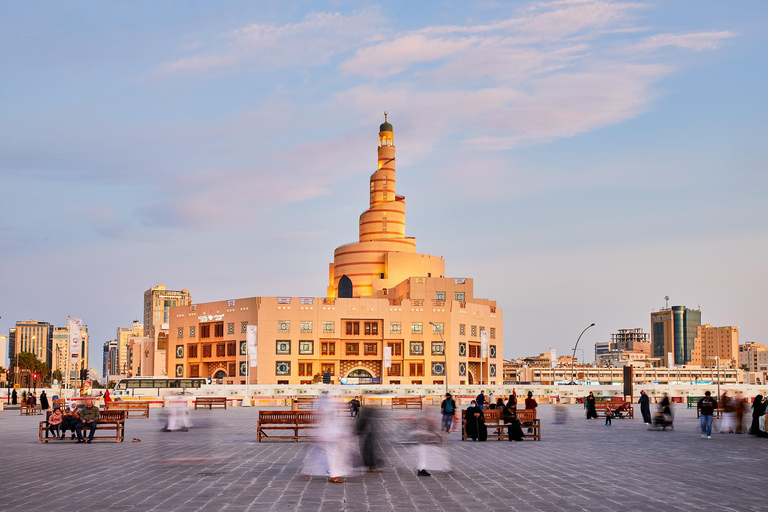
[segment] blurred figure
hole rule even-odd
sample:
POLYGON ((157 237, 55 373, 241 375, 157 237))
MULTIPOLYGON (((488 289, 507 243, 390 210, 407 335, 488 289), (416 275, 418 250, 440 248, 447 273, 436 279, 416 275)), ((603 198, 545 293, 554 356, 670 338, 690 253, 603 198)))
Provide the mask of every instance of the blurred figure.
POLYGON ((560 402, 559 397, 556 400, 554 412, 554 418, 553 424, 566 424, 568 416, 568 412, 566 406, 560 402))
POLYGON ((165 425, 161 430, 164 432, 178 431, 187 432, 192 425, 191 418, 189 415, 188 398, 184 395, 171 395, 167 397, 168 405, 165 409, 165 425))
POLYGON ((351 473, 352 469, 350 462, 352 434, 349 421, 338 418, 336 409, 327 393, 323 393, 314 404, 321 415, 317 440, 314 449, 309 450, 302 468, 302 473, 311 476, 328 476, 328 481, 332 483, 343 483, 343 478, 351 473))
POLYGON ((360 449, 364 465, 369 472, 378 472, 379 461, 376 447, 378 443, 377 435, 379 427, 378 423, 379 417, 379 410, 375 407, 367 407, 362 409, 362 413, 359 416, 359 421, 356 422, 356 433, 360 436, 362 441, 360 449))
POLYGON ((421 412, 412 423, 412 431, 413 437, 417 444, 417 475, 425 477, 431 476, 430 470, 439 470, 450 471, 450 466, 448 460, 447 453, 444 448, 442 437, 439 432, 436 423, 425 412, 421 412))
POLYGON ((445 398, 441 404, 441 415, 442 413, 441 429, 443 432, 450 433, 451 431, 451 427, 456 410, 456 406, 455 402, 450 393, 446 393, 445 398))
POLYGON ((735 402, 734 397, 732 397, 727 394, 727 390, 724 390, 722 394, 720 403, 723 410, 723 419, 721 426, 720 433, 734 433, 735 413, 735 402))
POLYGON ((737 392, 736 403, 735 417, 736 421, 736 434, 743 434, 744 426, 744 417, 746 413, 747 409, 747 401, 742 391, 737 392))
POLYGON ((704 397, 698 402, 697 407, 700 415, 701 425, 701 437, 704 438, 711 439, 711 432, 714 412, 718 406, 717 401, 711 397, 711 391, 706 391, 704 397))
POLYGON ((639 402, 644 423, 644 424, 649 425, 651 424, 650 401, 649 397, 644 390, 641 390, 640 395, 639 402))
POLYGON ((760 437, 767 437, 768 435, 760 427, 760 420, 766 411, 766 405, 762 395, 758 394, 755 398, 752 405, 752 423, 748 434, 760 437))

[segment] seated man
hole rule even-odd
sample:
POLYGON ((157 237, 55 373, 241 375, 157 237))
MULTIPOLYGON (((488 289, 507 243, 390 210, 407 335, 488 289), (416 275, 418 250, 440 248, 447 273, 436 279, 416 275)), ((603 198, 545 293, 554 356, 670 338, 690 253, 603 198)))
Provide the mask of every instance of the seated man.
POLYGON ((348 402, 350 407, 351 417, 359 417, 359 412, 361 403, 360 402, 357 396, 356 395, 353 399, 348 402))
POLYGON ((100 413, 98 407, 94 406, 93 401, 90 399, 86 401, 86 407, 80 412, 80 421, 76 426, 76 432, 78 439, 78 443, 85 442, 82 433, 82 428, 86 427, 90 428, 90 431, 87 443, 91 443, 93 439, 100 413))

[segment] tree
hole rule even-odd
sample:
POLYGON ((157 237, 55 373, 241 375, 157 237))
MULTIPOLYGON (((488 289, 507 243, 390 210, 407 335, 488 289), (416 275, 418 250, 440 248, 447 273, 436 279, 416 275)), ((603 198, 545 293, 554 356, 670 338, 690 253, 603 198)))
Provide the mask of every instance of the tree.
POLYGON ((25 370, 27 375, 27 387, 30 387, 31 376, 32 372, 38 368, 41 363, 35 354, 30 352, 20 352, 14 359, 14 366, 18 368, 18 370, 15 375, 23 377, 25 370))

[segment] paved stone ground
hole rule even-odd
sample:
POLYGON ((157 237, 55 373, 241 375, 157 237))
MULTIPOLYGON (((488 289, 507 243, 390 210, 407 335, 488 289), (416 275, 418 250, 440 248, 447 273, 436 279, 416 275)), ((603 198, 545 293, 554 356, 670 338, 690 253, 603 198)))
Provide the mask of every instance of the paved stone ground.
MULTIPOLYGON (((552 424, 553 408, 544 404, 538 409, 543 426, 543 440, 514 443, 493 440, 485 443, 462 442, 456 432, 445 437, 452 464, 451 472, 434 472, 432 477, 417 477, 413 467, 412 446, 402 443, 408 435, 399 416, 420 414, 383 409, 381 450, 386 463, 380 473, 359 473, 348 478, 344 484, 331 484, 321 477, 309 478, 299 473, 310 443, 270 442, 255 443, 257 408, 194 412, 195 427, 186 433, 162 433, 158 410, 152 409, 153 419, 128 419, 126 443, 113 442, 37 444, 38 417, 20 417, 16 411, 0 412, 0 510, 216 511, 409 511, 519 511, 726 510, 768 510, 765 469, 768 458, 768 441, 744 435, 714 433, 712 440, 700 439, 695 412, 678 406, 675 432, 649 432, 639 418, 613 421, 613 427, 605 427, 602 420, 585 421, 582 406, 568 406, 570 420, 564 425, 552 424)), ((424 413, 438 417, 439 409, 426 406, 424 413)))

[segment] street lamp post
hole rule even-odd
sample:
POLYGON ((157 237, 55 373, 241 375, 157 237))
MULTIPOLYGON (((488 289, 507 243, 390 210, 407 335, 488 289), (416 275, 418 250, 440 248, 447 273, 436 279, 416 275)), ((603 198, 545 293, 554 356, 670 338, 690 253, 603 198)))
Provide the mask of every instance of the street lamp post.
POLYGON ((571 384, 575 384, 574 379, 575 354, 577 349, 578 344, 584 332, 596 324, 592 323, 584 329, 579 336, 573 350, 571 369, 571 384))
MULTIPOLYGON (((438 329, 438 333, 440 337, 443 348, 444 362, 444 378, 446 390, 446 395, 448 392, 448 379, 447 372, 448 374, 447 361, 447 348, 444 341, 442 333, 442 329, 438 329)), ((433 326, 433 328, 437 326, 431 321, 428 323, 433 326)))

